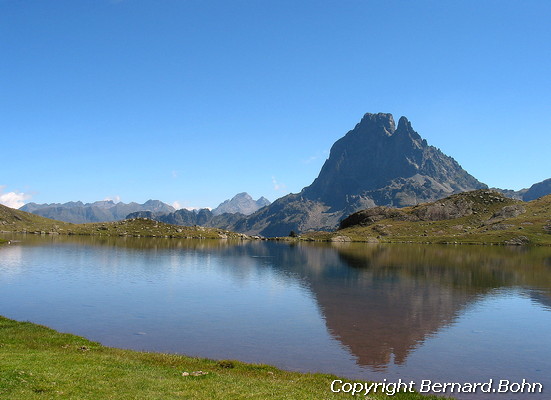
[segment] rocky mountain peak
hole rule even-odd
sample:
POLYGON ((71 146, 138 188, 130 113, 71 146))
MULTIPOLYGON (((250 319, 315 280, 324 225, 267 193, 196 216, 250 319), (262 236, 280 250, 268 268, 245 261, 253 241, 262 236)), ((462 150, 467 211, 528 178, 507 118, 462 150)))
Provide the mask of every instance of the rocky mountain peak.
POLYGON ((256 201, 256 203, 261 207, 263 207, 268 205, 272 203, 268 200, 268 199, 263 196, 256 201))
POLYGON ((243 192, 235 195, 230 201, 233 200, 253 200, 253 199, 247 192, 243 192))
POLYGON ((380 205, 403 206, 415 204, 419 201, 433 200, 458 192, 486 187, 462 169, 456 161, 428 144, 414 129, 406 117, 401 117, 395 130, 393 115, 384 113, 372 114, 367 113, 355 128, 334 144, 327 159, 315 181, 301 193, 311 200, 320 200, 333 209, 342 209, 359 202, 366 206, 380 205))
POLYGON ((401 116, 398 123, 398 128, 402 130, 402 129, 408 131, 413 131, 410 121, 405 116, 401 116))
POLYGON ((259 209, 271 203, 263 197, 255 201, 247 192, 243 192, 236 195, 232 199, 226 200, 213 210, 212 209, 212 214, 215 216, 227 213, 233 214, 238 213, 246 215, 252 214, 259 209))

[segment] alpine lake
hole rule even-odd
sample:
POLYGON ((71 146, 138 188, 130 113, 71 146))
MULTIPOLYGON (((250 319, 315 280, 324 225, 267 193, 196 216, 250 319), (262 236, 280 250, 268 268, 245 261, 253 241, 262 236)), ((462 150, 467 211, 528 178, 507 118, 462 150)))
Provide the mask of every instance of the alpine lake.
POLYGON ((350 379, 393 382, 414 381, 417 389, 423 380, 435 382, 482 383, 490 381, 530 382, 543 384, 543 393, 447 393, 457 399, 551 399, 551 247, 439 245, 389 245, 350 243, 320 243, 261 241, 197 240, 31 235, 2 235, 13 243, 0 247, 0 314, 12 319, 30 321, 116 347, 267 364, 290 370, 331 373, 350 379))

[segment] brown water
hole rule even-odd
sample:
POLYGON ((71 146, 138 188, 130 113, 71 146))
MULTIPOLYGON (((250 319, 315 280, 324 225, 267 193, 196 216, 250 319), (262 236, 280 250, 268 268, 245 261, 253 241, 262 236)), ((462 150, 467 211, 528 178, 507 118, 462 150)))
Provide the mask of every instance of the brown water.
POLYGON ((414 381, 418 389, 421 381, 446 382, 528 381, 544 385, 543 394, 446 393, 462 399, 550 399, 551 395, 551 248, 340 244, 330 245, 184 240, 65 237, 42 237, 30 235, 16 237, 20 242, 0 248, 0 314, 15 319, 36 322, 64 331, 82 335, 110 346, 187 354, 212 358, 274 364, 285 369, 328 372, 349 378, 367 380, 414 381))

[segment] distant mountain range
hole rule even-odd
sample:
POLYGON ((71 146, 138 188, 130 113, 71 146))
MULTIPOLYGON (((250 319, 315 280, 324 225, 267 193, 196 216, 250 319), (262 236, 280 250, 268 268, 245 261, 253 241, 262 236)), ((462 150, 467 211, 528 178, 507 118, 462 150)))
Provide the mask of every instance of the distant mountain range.
MULTIPOLYGON (((316 179, 299 193, 287 195, 271 203, 263 197, 255 201, 246 193, 240 193, 230 200, 226 200, 213 210, 177 210, 159 201, 151 200, 141 205, 136 203, 124 204, 107 201, 88 204, 74 203, 39 205, 31 202, 20 209, 50 218, 71 222, 112 221, 118 219, 143 217, 179 225, 198 225, 222 228, 251 235, 276 236, 286 236, 292 231, 298 233, 314 230, 334 230, 343 218, 357 211, 378 206, 397 207, 411 206, 444 198, 452 194, 480 189, 487 189, 487 185, 479 181, 462 168, 454 159, 432 146, 415 131, 406 117, 400 117, 397 127, 392 115, 384 113, 373 114, 367 113, 355 127, 333 144, 329 156, 316 179)), ((507 197, 528 201, 551 193, 551 178, 519 191, 497 189, 507 197)))
POLYGON ((115 203, 113 200, 105 200, 92 203, 83 203, 80 201, 75 202, 43 204, 29 203, 21 207, 20 210, 28 212, 48 218, 71 223, 107 222, 125 219, 128 214, 138 211, 149 211, 157 213, 169 213, 175 211, 175 208, 158 200, 149 200, 142 204, 132 202, 127 204, 122 202, 115 203))
MULTIPOLYGON (((145 217, 172 224, 189 226, 198 225, 204 226, 215 217, 224 214, 238 214, 240 219, 271 203, 264 196, 255 201, 248 193, 239 193, 231 199, 225 201, 212 211, 208 209, 191 210, 183 209, 177 210, 173 207, 158 200, 149 200, 142 204, 132 202, 128 204, 122 202, 116 203, 110 200, 99 201, 92 203, 75 202, 43 204, 29 203, 24 205, 20 210, 56 220, 73 223, 107 222, 120 220, 128 218, 145 217)), ((227 224, 233 222, 237 219, 229 215, 221 219, 220 224, 227 224)))
POLYGON ((211 211, 205 208, 197 210, 180 209, 173 212, 167 213, 147 211, 137 211, 126 216, 126 218, 147 218, 171 224, 189 226, 197 225, 211 227, 219 227, 233 224, 265 206, 269 205, 270 201, 263 197, 255 201, 248 193, 244 192, 236 195, 231 199, 225 201, 211 211))

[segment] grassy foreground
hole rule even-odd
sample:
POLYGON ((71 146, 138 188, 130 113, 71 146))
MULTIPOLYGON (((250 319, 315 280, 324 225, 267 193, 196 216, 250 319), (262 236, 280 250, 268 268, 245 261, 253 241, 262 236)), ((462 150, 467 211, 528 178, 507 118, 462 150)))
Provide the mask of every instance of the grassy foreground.
POLYGON ((19 399, 226 399, 335 399, 354 398, 411 400, 420 399, 439 399, 434 396, 425 396, 415 393, 399 393, 391 397, 381 394, 371 395, 367 397, 330 392, 330 384, 336 377, 325 374, 306 374, 283 371, 267 365, 255 365, 232 361, 216 361, 176 355, 141 352, 109 348, 74 335, 60 333, 48 328, 27 322, 19 322, 0 316, 0 398, 19 399))

